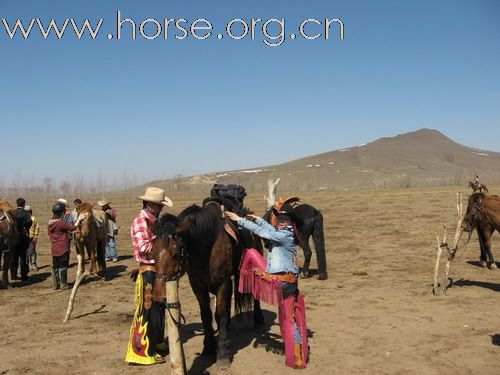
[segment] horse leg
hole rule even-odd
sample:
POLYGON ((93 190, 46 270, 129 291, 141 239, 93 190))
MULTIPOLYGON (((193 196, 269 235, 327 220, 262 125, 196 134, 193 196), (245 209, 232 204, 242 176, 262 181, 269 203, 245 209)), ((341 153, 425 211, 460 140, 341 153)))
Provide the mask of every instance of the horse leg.
POLYGON ((319 273, 318 280, 326 280, 328 277, 327 273, 326 254, 324 235, 323 218, 322 214, 318 212, 315 218, 314 226, 312 234, 315 249, 318 268, 319 273))
POLYGON ((301 236, 300 245, 302 247, 304 254, 304 258, 305 258, 303 267, 302 268, 302 276, 307 279, 310 275, 309 274, 309 268, 312 255, 312 251, 310 246, 309 243, 309 234, 306 234, 308 235, 301 236))
POLYGON ((254 299, 253 316, 254 322, 254 326, 258 329, 264 326, 264 319, 260 304, 260 301, 254 299))
POLYGON ((106 270, 105 251, 105 247, 106 243, 104 239, 100 239, 102 240, 98 240, 96 247, 96 254, 98 266, 99 271, 101 272, 106 270))
POLYGON ((217 292, 216 308, 215 317, 218 329, 217 365, 218 369, 224 369, 230 367, 230 355, 229 350, 228 329, 230 318, 231 305, 232 287, 231 279, 226 279, 218 289, 217 292))
POLYGON ((97 273, 96 260, 96 244, 94 243, 90 244, 87 244, 86 246, 89 258, 90 258, 90 275, 96 275, 97 273))
POLYGON ((491 237, 493 233, 492 229, 488 230, 490 231, 484 231, 484 241, 485 249, 488 261, 488 267, 493 270, 498 268, 497 267, 493 257, 491 250, 491 237))
POLYGON ((487 260, 487 253, 486 249, 484 232, 482 228, 477 227, 477 233, 480 246, 480 263, 483 268, 486 268, 488 263, 487 260))
POLYGON ((7 289, 8 287, 8 275, 10 263, 10 249, 6 250, 8 251, 0 251, 0 264, 2 260, 2 252, 3 254, 3 264, 1 268, 2 270, 2 278, 0 286, 0 289, 7 289))
POLYGON ((209 293, 207 288, 198 286, 191 283, 192 289, 198 301, 200 308, 200 312, 204 333, 204 346, 202 354, 208 356, 215 357, 216 353, 216 344, 214 336, 214 331, 212 325, 213 318, 210 303, 209 293))

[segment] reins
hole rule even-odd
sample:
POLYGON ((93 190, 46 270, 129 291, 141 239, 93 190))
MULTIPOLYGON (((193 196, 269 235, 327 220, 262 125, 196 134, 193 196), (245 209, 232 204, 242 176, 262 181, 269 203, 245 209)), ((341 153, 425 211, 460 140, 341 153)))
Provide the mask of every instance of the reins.
MULTIPOLYGON (((158 265, 157 264, 157 268, 155 278, 164 282, 169 282, 174 281, 178 282, 182 274, 182 270, 183 270, 187 261, 187 253, 184 245, 180 249, 180 260, 178 265, 177 272, 172 276, 167 276, 162 273, 158 265)), ((180 329, 184 325, 186 324, 186 319, 182 312, 181 308, 181 304, 179 301, 170 303, 165 299, 164 303, 165 307, 169 314, 176 327, 180 329), (170 309, 179 309, 179 320, 175 320, 173 315, 170 309)), ((176 240, 180 237, 175 234, 163 234, 159 239, 164 240, 167 236, 167 248, 170 240, 176 240)))

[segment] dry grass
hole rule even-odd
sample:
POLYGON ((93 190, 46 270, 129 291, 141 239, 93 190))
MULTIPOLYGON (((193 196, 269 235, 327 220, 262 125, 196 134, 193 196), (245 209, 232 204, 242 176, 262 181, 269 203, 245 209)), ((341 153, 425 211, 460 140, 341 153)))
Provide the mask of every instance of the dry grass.
MULTIPOLYGON (((457 284, 444 297, 434 297, 431 292, 436 234, 441 234, 443 223, 452 228, 456 223, 455 188, 429 188, 385 192, 321 193, 302 195, 303 200, 321 209, 324 215, 330 280, 322 282, 314 278, 300 281, 300 286, 305 296, 309 327, 313 334, 311 340, 311 362, 303 374, 450 374, 463 375, 474 374, 495 375, 500 373, 500 306, 497 302, 500 290, 500 273, 480 268, 471 263, 479 258, 479 248, 474 235, 469 245, 458 257, 451 272, 457 284)), ((136 265, 130 257, 110 265, 111 280, 86 283, 79 292, 73 319, 68 325, 61 325, 69 293, 50 290, 48 245, 44 225, 39 251, 42 269, 34 275, 38 283, 0 291, 0 346, 0 373, 65 374, 136 374, 145 372, 143 368, 127 366, 123 361, 133 309, 133 285, 126 275, 127 268, 136 265)), ((257 374, 296 373, 284 366, 284 358, 252 347, 251 342, 256 335, 248 320, 237 318, 232 326, 231 343, 235 353, 232 368, 223 374, 257 374)), ((187 324, 183 331, 188 366, 194 375, 206 370, 211 374, 219 373, 214 366, 205 363, 195 354, 201 351, 202 339, 198 308, 187 281, 183 278, 180 292, 187 324)), ((140 205, 129 205, 125 198, 113 197, 122 228, 118 241, 119 255, 126 256, 133 254, 127 227, 140 205)), ((261 340, 271 341, 278 332, 274 307, 265 306, 269 331, 261 340)), ((173 195, 175 213, 193 202, 201 202, 202 196, 173 195)), ((262 193, 249 195, 246 204, 257 212, 264 212, 262 193)), ((168 373, 168 365, 159 365, 146 369, 151 374, 168 373)), ((44 224, 49 216, 36 211, 44 224)), ((69 275, 73 279, 76 271, 74 267, 69 275)))

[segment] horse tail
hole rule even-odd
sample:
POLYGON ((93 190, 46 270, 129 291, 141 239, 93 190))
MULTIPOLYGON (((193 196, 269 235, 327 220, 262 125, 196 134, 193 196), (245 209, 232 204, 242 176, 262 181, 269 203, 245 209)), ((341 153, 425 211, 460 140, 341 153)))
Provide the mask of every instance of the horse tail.
POLYGON ((324 225, 323 216, 321 212, 317 210, 314 219, 314 225, 312 235, 316 253, 318 268, 320 276, 323 275, 326 277, 327 272, 326 255, 325 243, 324 234, 324 225))
POLYGON ((253 310, 253 305, 254 299, 251 293, 243 294, 238 291, 240 273, 238 269, 234 275, 233 286, 235 306, 235 315, 244 312, 248 312, 253 310))

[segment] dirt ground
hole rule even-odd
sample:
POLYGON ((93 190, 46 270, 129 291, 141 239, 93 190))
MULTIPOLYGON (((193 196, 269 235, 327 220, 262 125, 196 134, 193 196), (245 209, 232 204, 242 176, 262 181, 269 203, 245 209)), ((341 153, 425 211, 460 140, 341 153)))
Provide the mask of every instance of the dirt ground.
MULTIPOLYGON (((438 188, 390 192, 354 193, 323 193, 304 195, 303 200, 321 209, 325 217, 325 225, 329 279, 321 282, 314 277, 300 281, 299 285, 305 297, 311 349, 310 363, 302 374, 466 375, 471 374, 500 375, 500 272, 478 267, 479 247, 475 236, 459 255, 451 272, 456 284, 443 297, 432 296, 431 289, 436 250, 436 234, 442 234, 442 224, 448 224, 452 232, 456 223, 455 188, 438 188)), ((169 374, 169 363, 145 368, 127 365, 124 360, 133 312, 133 285, 127 274, 127 269, 135 266, 128 226, 139 206, 134 206, 115 204, 122 228, 118 240, 119 262, 109 264, 107 279, 88 282, 79 288, 73 319, 67 324, 62 324, 70 291, 52 291, 50 283, 50 259, 46 230, 47 214, 39 213, 43 232, 39 250, 40 271, 32 273, 33 283, 14 282, 8 290, 0 290, 0 374, 169 374)), ((297 372, 284 366, 284 357, 253 346, 254 340, 279 346, 279 329, 277 325, 276 308, 265 306, 266 332, 257 334, 245 316, 235 317, 230 336, 231 348, 234 356, 231 369, 221 371, 198 355, 202 348, 202 333, 198 306, 186 280, 182 278, 180 294, 183 312, 188 322, 182 332, 187 363, 191 374, 291 374, 297 372)), ((263 211, 262 194, 248 196, 246 204, 257 212, 263 211)), ((176 213, 192 202, 200 202, 202 197, 174 198, 176 213)), ((74 281, 76 267, 72 267, 69 278, 74 281)))

